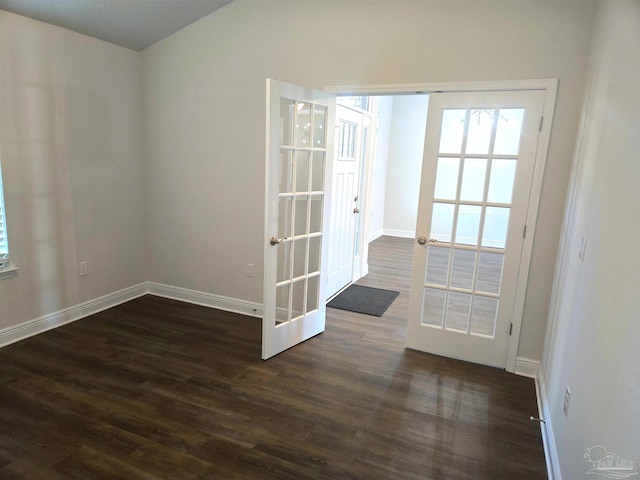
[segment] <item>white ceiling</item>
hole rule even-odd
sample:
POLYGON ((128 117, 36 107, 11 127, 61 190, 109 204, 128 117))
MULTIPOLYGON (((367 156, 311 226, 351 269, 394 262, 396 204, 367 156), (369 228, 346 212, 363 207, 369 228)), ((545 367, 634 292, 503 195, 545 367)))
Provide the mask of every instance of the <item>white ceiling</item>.
POLYGON ((0 0, 0 9, 52 24, 135 50, 140 51, 231 2, 233 0, 0 0))

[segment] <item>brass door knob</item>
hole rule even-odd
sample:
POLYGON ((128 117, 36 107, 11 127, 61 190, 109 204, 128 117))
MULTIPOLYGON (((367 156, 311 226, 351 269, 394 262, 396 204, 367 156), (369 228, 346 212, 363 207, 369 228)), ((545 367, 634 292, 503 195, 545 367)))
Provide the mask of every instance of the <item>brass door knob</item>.
POLYGON ((422 236, 420 236, 417 240, 418 244, 423 245, 424 245, 428 242, 427 241, 426 237, 422 236))

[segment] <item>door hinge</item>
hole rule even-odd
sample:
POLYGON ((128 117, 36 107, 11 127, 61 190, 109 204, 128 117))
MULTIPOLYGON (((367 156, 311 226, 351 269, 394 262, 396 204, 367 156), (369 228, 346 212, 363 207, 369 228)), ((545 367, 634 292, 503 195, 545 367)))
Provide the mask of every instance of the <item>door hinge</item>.
POLYGON ((542 115, 540 122, 539 129, 540 133, 542 130, 543 125, 544 121, 544 117, 542 115))
POLYGON ((510 326, 509 334, 511 337, 513 328, 513 323, 511 323, 510 326))
POLYGON ((527 226, 527 224, 524 225, 523 234, 523 238, 526 238, 527 226))

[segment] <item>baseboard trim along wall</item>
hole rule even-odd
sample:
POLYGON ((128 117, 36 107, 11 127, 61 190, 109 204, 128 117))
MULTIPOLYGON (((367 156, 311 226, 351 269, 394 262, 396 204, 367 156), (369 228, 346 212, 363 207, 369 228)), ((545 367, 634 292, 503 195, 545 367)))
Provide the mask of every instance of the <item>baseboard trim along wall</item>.
POLYGON ((541 368, 535 378, 536 394, 538 402, 539 417, 545 421, 540 423, 542 435, 543 445, 549 480, 562 480, 562 477, 559 465, 559 457, 558 457, 549 408, 544 379, 541 368))
POLYGON ((260 304, 207 293, 150 282, 145 282, 72 306, 26 322, 0 330, 0 348, 27 338, 75 321, 142 296, 148 294, 164 297, 235 313, 257 317, 262 317, 262 305, 260 304))
POLYGON ((262 318, 262 305, 258 303, 250 302, 233 298, 177 287, 151 282, 147 282, 148 286, 148 293, 154 295, 182 301, 189 303, 210 307, 225 311, 262 318))
POLYGON ((415 236, 415 231, 400 230, 392 229, 385 229, 387 228, 383 229, 383 235, 402 238, 414 238, 415 236))
POLYGON ((144 295, 148 293, 147 282, 145 282, 72 306, 58 311, 23 323, 0 330, 0 347, 2 347, 75 321, 131 300, 144 295))
POLYGON ((538 372, 540 365, 540 361, 527 358, 523 357, 517 357, 516 362, 515 370, 515 374, 531 378, 537 378, 538 372))

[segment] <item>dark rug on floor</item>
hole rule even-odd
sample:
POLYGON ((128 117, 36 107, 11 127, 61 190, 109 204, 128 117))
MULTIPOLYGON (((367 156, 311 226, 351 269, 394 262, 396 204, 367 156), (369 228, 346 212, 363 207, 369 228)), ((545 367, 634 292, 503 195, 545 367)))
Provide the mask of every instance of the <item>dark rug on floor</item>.
POLYGON ((327 304, 328 308, 329 307, 371 315, 381 317, 399 294, 400 292, 357 285, 351 285, 327 304))

